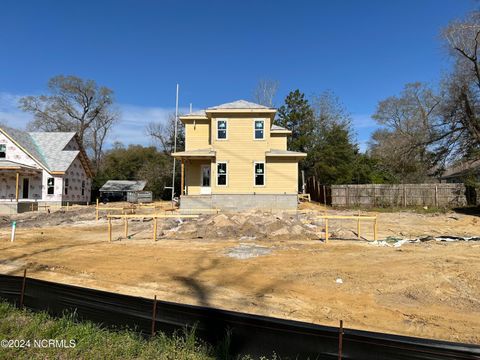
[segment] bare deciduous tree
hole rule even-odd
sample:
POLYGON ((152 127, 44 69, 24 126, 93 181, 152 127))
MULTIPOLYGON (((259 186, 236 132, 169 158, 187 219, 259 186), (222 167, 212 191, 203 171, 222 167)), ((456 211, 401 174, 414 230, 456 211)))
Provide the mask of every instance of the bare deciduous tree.
POLYGON ((474 11, 462 21, 454 21, 444 30, 443 35, 451 52, 455 56, 456 62, 454 70, 442 83, 442 89, 446 100, 442 106, 443 122, 438 124, 440 131, 437 140, 440 144, 439 151, 447 154, 456 153, 460 157, 469 157, 473 154, 478 157, 480 149, 480 66, 479 62, 480 28, 480 12, 474 11))
POLYGON ((94 80, 86 80, 73 76, 60 76, 52 77, 48 83, 49 95, 29 96, 21 98, 19 104, 21 109, 34 114, 34 119, 29 125, 29 129, 48 131, 75 131, 82 145, 93 153, 94 160, 99 161, 104 141, 108 133, 118 116, 116 112, 112 110, 113 100, 113 91, 106 87, 99 87, 94 80))
POLYGON ((257 84, 254 90, 253 95, 253 102, 269 107, 274 107, 274 98, 278 90, 279 86, 279 81, 273 80, 261 79, 257 84))
MULTIPOLYGON (((148 124, 146 130, 147 134, 155 140, 159 144, 160 148, 164 153, 168 154, 174 152, 175 126, 175 114, 171 113, 168 117, 167 122, 152 122, 148 124)), ((177 126, 177 151, 182 151, 184 148, 184 128, 181 122, 178 122, 177 126)))
POLYGON ((424 181, 428 177, 429 171, 434 166, 434 159, 431 152, 430 145, 436 136, 436 124, 438 120, 439 112, 440 98, 435 92, 423 83, 412 83, 406 85, 400 96, 392 96, 380 102, 373 117, 382 128, 374 132, 370 144, 370 153, 384 164, 388 165, 399 181, 410 182, 424 181))

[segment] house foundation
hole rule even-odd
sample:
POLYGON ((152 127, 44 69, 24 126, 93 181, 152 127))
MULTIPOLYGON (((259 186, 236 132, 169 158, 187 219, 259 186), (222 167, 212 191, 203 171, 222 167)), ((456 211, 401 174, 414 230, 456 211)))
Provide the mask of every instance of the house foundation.
POLYGON ((297 194, 213 194, 211 195, 185 195, 181 196, 180 205, 180 210, 185 209, 219 209, 228 212, 236 212, 252 210, 296 210, 298 202, 297 194))

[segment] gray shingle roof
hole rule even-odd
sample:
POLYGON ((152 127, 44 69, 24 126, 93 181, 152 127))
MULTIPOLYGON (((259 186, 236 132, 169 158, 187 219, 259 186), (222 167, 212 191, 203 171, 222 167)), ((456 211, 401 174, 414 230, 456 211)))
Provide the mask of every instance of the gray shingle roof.
POLYGON ((208 108, 208 110, 225 109, 270 109, 266 106, 262 105, 251 102, 244 100, 237 100, 237 101, 226 103, 208 108))
POLYGON ((48 168, 52 171, 66 171, 70 165, 79 153, 79 150, 64 150, 65 147, 76 134, 73 132, 31 132, 30 135, 38 146, 47 164, 48 168))
POLYGON ((134 180, 135 181, 125 180, 108 180, 99 190, 103 192, 120 191, 141 191, 145 188, 147 181, 142 180, 138 181, 134 180))
POLYGON ((4 126, 1 128, 16 142, 22 147, 42 165, 43 167, 48 168, 48 165, 41 152, 38 146, 28 132, 4 126))
POLYGON ((2 127, 6 134, 12 138, 16 143, 22 147, 42 166, 50 171, 66 171, 78 154, 79 150, 63 150, 69 141, 75 136, 75 132, 27 132, 20 130, 7 127, 2 127))
POLYGON ((0 160, 0 168, 12 168, 25 169, 29 169, 38 171, 42 171, 41 170, 32 166, 27 165, 12 161, 6 160, 0 160))
POLYGON ((289 130, 285 128, 277 125, 275 124, 274 123, 271 127, 271 130, 289 130))
POLYGON ((266 156, 279 156, 304 157, 307 155, 306 153, 293 151, 276 149, 271 149, 271 150, 266 152, 266 156))
POLYGON ((197 110, 199 111, 195 111, 184 115, 185 116, 206 116, 206 114, 205 110, 197 110))

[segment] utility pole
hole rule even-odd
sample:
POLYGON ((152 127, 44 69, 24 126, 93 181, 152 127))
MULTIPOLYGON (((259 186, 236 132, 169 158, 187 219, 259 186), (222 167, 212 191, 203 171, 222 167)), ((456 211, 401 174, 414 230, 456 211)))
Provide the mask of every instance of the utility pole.
MULTIPOLYGON (((178 112, 179 92, 179 85, 177 82, 176 89, 176 101, 175 114, 174 135, 174 152, 176 152, 177 142, 178 117, 178 112)), ((176 164, 176 160, 177 159, 173 158, 173 163, 172 184, 172 192, 171 194, 172 206, 173 208, 173 204, 175 189, 175 176, 176 164)))

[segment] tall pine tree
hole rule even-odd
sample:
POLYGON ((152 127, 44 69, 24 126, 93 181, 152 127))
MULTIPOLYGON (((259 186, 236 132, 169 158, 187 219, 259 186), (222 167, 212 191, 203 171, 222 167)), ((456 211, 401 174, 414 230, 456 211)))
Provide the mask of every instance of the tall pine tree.
POLYGON ((278 113, 277 124, 286 128, 292 131, 292 133, 288 140, 288 150, 304 152, 308 153, 312 148, 314 140, 313 134, 314 126, 314 112, 304 94, 297 90, 290 92, 285 99, 285 104, 278 109, 278 113))

